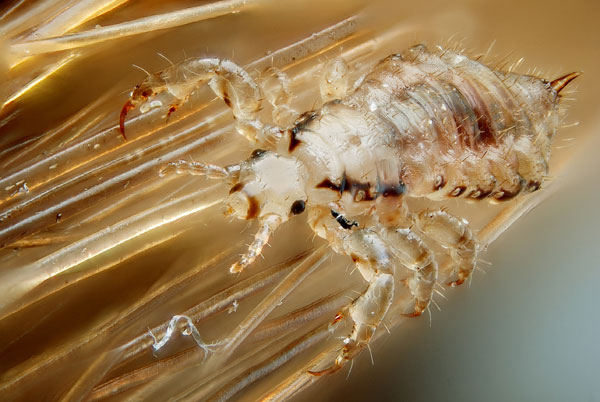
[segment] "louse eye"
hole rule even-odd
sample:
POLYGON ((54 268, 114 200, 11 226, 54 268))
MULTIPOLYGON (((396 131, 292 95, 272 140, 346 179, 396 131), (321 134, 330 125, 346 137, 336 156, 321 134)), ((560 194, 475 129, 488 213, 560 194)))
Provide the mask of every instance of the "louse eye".
POLYGON ((305 202, 302 200, 296 200, 292 205, 291 209, 291 213, 295 215, 301 214, 305 209, 305 202))

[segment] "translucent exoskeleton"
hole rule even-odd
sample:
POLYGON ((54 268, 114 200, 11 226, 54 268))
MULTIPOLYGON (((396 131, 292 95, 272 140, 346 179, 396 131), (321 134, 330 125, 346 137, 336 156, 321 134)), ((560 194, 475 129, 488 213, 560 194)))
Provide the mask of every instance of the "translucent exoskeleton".
POLYGON ((242 163, 225 167, 183 160, 171 162, 160 171, 203 175, 226 182, 232 187, 226 202, 227 214, 243 219, 259 221, 259 228, 249 249, 229 270, 238 274, 252 264, 279 225, 306 211, 313 233, 327 240, 332 249, 351 258, 368 284, 365 292, 331 320, 334 327, 342 317, 350 319, 354 329, 344 338, 338 355, 328 368, 310 372, 316 376, 337 371, 367 345, 393 303, 396 274, 401 270, 411 273, 402 283, 410 289, 415 307, 405 315, 418 317, 428 308, 438 277, 438 255, 430 245, 442 246, 451 258, 453 279, 446 285, 457 286, 467 281, 474 271, 480 247, 467 221, 440 208, 413 211, 406 206, 405 197, 432 199, 461 198, 468 201, 500 202, 538 190, 548 169, 551 142, 557 128, 560 91, 579 74, 574 72, 550 82, 536 77, 493 70, 456 52, 420 45, 386 58, 356 84, 348 83, 348 66, 339 58, 326 64, 319 86, 324 103, 320 108, 300 114, 291 128, 263 122, 258 116, 264 96, 274 105, 274 121, 283 113, 292 113, 287 103, 290 97, 284 73, 274 70, 271 75, 279 84, 276 93, 265 94, 245 69, 226 59, 191 59, 151 76, 136 88, 121 111, 120 128, 124 136, 126 114, 138 105, 146 106, 156 94, 166 91, 176 100, 167 111, 171 115, 204 81, 232 110, 237 130, 256 146, 256 150, 242 163))

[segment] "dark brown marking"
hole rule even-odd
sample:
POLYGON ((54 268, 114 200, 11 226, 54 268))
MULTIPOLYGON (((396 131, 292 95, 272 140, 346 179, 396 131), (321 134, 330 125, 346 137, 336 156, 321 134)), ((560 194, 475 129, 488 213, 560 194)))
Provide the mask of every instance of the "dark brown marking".
POLYGON ((354 180, 343 173, 341 184, 339 186, 335 184, 328 178, 317 184, 316 188, 326 188, 340 193, 340 195, 346 192, 350 193, 356 202, 369 201, 375 200, 378 196, 389 197, 402 196, 405 192, 406 188, 404 183, 400 181, 396 184, 378 184, 378 186, 373 192, 371 183, 367 182, 365 183, 354 180))
POLYGON ((466 190, 467 187, 465 186, 456 186, 448 195, 448 196, 453 197, 458 197, 462 195, 466 190))
POLYGON ((227 106, 231 108, 232 107, 232 103, 228 93, 224 91, 223 92, 223 100, 226 104, 227 106))
POLYGON ((377 190, 377 196, 381 195, 385 198, 390 197, 395 197, 400 196, 404 194, 406 189, 405 184, 400 180, 396 185, 384 184, 379 184, 377 190))
POLYGON ((346 171, 343 172, 340 188, 339 191, 341 196, 343 193, 347 188, 348 182, 347 178, 346 171))
POLYGON ((365 201, 371 201, 377 197, 371 193, 371 187, 370 183, 363 183, 359 182, 347 177, 344 172, 342 186, 340 189, 340 194, 347 190, 351 194, 354 200, 365 201), (359 192, 363 192, 359 195, 359 192))
POLYGON ((527 185, 527 189, 529 192, 533 192, 539 190, 541 186, 541 183, 538 181, 529 181, 527 185))
POLYGON ((322 183, 317 184, 316 188, 325 188, 330 189, 334 191, 339 192, 340 191, 340 187, 333 183, 327 178, 320 182, 322 183))
POLYGON ((249 195, 248 200, 249 206, 246 218, 244 219, 248 220, 256 218, 260 210, 258 200, 254 197, 249 195))
POLYGON ((309 111, 304 113, 297 119, 293 128, 289 130, 290 134, 290 143, 288 148, 289 152, 293 152, 296 147, 302 142, 296 137, 298 133, 302 131, 315 119, 319 116, 319 113, 315 111, 309 111))
POLYGON ((240 191, 244 186, 244 184, 242 183, 237 183, 230 189, 229 194, 231 194, 240 191))
POLYGON ((288 149, 288 150, 290 153, 294 151, 295 150, 297 146, 301 144, 301 141, 296 138, 296 134, 293 129, 291 130, 290 131, 290 143, 288 149))

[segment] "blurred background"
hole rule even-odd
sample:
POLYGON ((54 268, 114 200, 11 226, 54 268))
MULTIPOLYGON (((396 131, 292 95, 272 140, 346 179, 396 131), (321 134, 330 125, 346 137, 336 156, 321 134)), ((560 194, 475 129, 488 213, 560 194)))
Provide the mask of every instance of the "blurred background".
MULTIPOLYGON (((259 341, 250 336, 241 346, 239 357, 263 350, 263 357, 237 362, 238 370, 214 378, 202 370, 204 360, 189 337, 178 337, 171 348, 154 355, 148 350, 123 363, 124 344, 199 303, 212 307, 211 297, 248 278, 249 287, 259 284, 254 276, 316 245, 301 217, 280 231, 262 261, 238 279, 225 273, 257 228, 224 219, 219 202, 228 189, 201 178, 173 177, 157 180, 157 171, 167 160, 190 159, 225 164, 245 159, 252 148, 232 130, 228 111, 202 89, 166 123, 159 110, 142 115, 131 112, 126 143, 116 129, 119 112, 131 89, 146 77, 134 64, 154 73, 190 57, 228 57, 257 74, 273 63, 292 77, 293 106, 303 112, 319 102, 316 79, 324 62, 340 55, 350 60, 356 78, 380 58, 418 43, 459 46, 469 55, 488 54, 489 65, 508 66, 524 58, 516 71, 554 78, 572 71, 584 71, 569 97, 567 118, 555 141, 549 182, 550 196, 501 235, 482 256, 484 273, 476 272, 471 285, 449 290, 431 317, 410 320, 388 317, 391 333, 383 332, 372 346, 373 365, 368 351, 337 375, 319 378, 310 388, 294 393, 295 400, 528 401, 600 401, 600 317, 595 289, 600 279, 598 237, 600 121, 598 95, 600 91, 600 6, 590 1, 499 2, 465 1, 446 2, 276 1, 225 2, 228 6, 168 27, 155 22, 126 38, 123 30, 98 36, 104 27, 214 3, 193 1, 120 1, 92 2, 6 2, 1 5, 0 29, 5 47, 0 90, 0 192, 0 390, 7 400, 179 399, 204 400, 216 391, 241 388, 231 398, 249 401, 273 396, 271 391, 305 367, 332 338, 300 352, 297 358, 250 384, 242 385, 245 372, 300 335, 331 319, 339 305, 323 308, 298 328, 284 329, 259 341), (285 50, 310 37, 314 42, 285 50)), ((347 274, 348 260, 335 256, 321 266, 266 319, 273 323, 324 296, 363 289, 362 279, 347 274)), ((239 302, 240 310, 220 307, 197 323, 205 340, 223 339, 267 296, 278 279, 239 302)), ((498 206, 450 204, 479 227, 501 210, 498 206)))

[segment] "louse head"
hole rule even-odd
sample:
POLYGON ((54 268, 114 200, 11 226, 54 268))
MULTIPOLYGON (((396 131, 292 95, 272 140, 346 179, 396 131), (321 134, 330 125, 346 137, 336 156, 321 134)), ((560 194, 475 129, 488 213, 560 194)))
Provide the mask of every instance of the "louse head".
POLYGON ((295 159, 281 156, 273 152, 261 150, 255 150, 250 158, 238 165, 230 166, 224 169, 227 178, 233 185, 225 202, 226 208, 226 214, 242 219, 259 221, 259 227, 254 240, 245 254, 229 268, 232 273, 238 273, 253 262, 269 239, 272 233, 284 222, 294 215, 304 212, 307 201, 304 182, 306 175, 304 167, 295 159))
POLYGON ((231 187, 229 195, 226 201, 226 214, 247 220, 256 219, 263 220, 268 217, 277 217, 281 223, 287 220, 292 216, 304 212, 307 200, 304 181, 305 174, 303 166, 294 159, 281 156, 273 152, 258 149, 253 152, 251 157, 239 165, 239 175, 235 184, 231 187))

